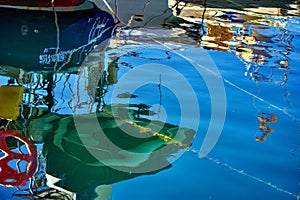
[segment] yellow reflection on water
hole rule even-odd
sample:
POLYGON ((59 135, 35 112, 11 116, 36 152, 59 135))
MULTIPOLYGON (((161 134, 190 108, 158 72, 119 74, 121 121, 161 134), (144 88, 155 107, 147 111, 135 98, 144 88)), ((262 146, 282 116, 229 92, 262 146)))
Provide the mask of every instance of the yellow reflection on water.
POLYGON ((0 89, 0 119, 2 118, 10 120, 15 120, 19 117, 20 113, 20 104, 22 100, 22 95, 24 91, 24 87, 22 86, 1 86, 0 89))

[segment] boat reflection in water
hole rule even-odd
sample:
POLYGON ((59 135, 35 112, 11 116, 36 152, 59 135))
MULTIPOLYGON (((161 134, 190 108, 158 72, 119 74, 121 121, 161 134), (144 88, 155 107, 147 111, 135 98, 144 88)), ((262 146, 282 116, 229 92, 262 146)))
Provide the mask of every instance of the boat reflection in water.
MULTIPOLYGON (((9 8, 1 8, 0 26, 6 28, 1 31, 1 48, 0 53, 1 67, 0 108, 1 130, 0 134, 1 148, 0 155, 1 177, 7 177, 0 182, 3 187, 13 186, 17 189, 7 188, 7 193, 2 198, 8 198, 31 199, 45 198, 50 199, 91 199, 95 198, 108 199, 111 194, 111 188, 110 184, 143 175, 153 174, 172 166, 169 160, 171 155, 189 147, 194 137, 195 131, 159 121, 151 122, 148 117, 155 114, 146 104, 115 105, 118 111, 129 113, 130 118, 126 119, 116 116, 111 111, 111 106, 104 103, 105 88, 110 84, 114 84, 117 80, 115 71, 110 65, 104 74, 104 51, 108 41, 114 31, 114 19, 110 14, 92 6, 88 9, 68 12, 21 10, 9 8), (77 94, 72 93, 74 81, 81 74, 77 71, 83 69, 86 73, 81 77, 86 83, 84 89, 96 98, 92 105, 87 101, 80 101, 71 106, 72 102, 77 94), (95 115, 106 137, 115 145, 119 147, 120 152, 111 152, 109 145, 96 137, 98 133, 93 130, 94 124, 89 121, 95 115), (91 130, 87 133, 79 135, 72 115, 74 107, 93 107, 87 112, 77 115, 85 129, 91 130), (123 155, 124 151, 141 154, 138 159, 123 155), (149 165, 149 170, 141 173, 135 172, 137 168, 149 165), (90 153, 90 149, 102 155, 103 160, 97 159, 90 153), (162 168, 153 170, 150 166, 155 162, 161 163, 162 168), (119 170, 113 165, 120 165, 119 161, 126 170, 119 170), (180 134, 180 141, 172 139, 180 134), (88 146, 82 143, 82 138, 88 142, 88 146), (137 136, 128 135, 124 129, 137 136), (161 150, 159 155, 153 152, 161 150)), ((120 98, 134 98, 134 95, 119 94, 120 98)))
MULTIPOLYGON (((270 82, 274 81, 279 82, 279 85, 284 86, 288 80, 288 74, 289 66, 288 55, 292 52, 294 47, 291 45, 294 36, 288 30, 287 24, 290 19, 287 15, 297 15, 299 10, 297 9, 299 5, 291 3, 294 1, 274 1, 271 8, 267 1, 258 1, 254 3, 249 1, 245 1, 224 5, 227 3, 216 1, 213 3, 207 1, 206 8, 199 6, 199 1, 194 3, 187 1, 189 5, 178 4, 180 12, 178 16, 190 22, 203 24, 204 33, 195 38, 199 43, 203 47, 211 50, 215 50, 225 52, 232 52, 245 63, 246 67, 245 75, 255 82, 270 82)), ((177 3, 175 1, 171 1, 173 6, 177 3)))
MULTIPOLYGON (((116 123, 116 118, 106 112, 98 112, 97 118, 105 134, 107 138, 121 149, 120 152, 110 152, 111 147, 101 141, 97 140, 96 133, 91 130, 89 135, 78 135, 72 116, 63 116, 51 114, 45 115, 44 117, 32 120, 32 124, 44 124, 48 127, 57 127, 57 130, 49 129, 43 131, 44 135, 44 152, 46 159, 46 170, 47 174, 61 179, 54 185, 60 187, 69 191, 76 192, 78 196, 89 195, 89 198, 96 197, 94 193, 99 185, 106 185, 143 175, 156 173, 171 166, 168 160, 169 156, 183 148, 187 147, 193 138, 194 132, 188 129, 179 128, 169 124, 165 124, 159 134, 153 131, 156 127, 148 127, 146 131, 142 128, 147 125, 149 121, 141 118, 130 121, 122 120, 123 124, 119 127, 116 123), (180 145, 175 145, 170 149, 160 152, 159 158, 156 154, 150 153, 165 146, 177 134, 182 135, 182 141, 177 141, 180 145), (144 154, 137 159, 133 156, 127 158, 122 151, 127 151, 144 154), (136 168, 143 167, 149 166, 149 172, 141 173, 135 173, 136 168), (153 171, 151 167, 155 163, 160 162, 166 167, 153 171), (92 149, 103 157, 103 161, 97 159, 88 152, 92 149), (123 167, 133 171, 117 170, 114 166, 121 163, 123 167), (135 138, 125 133, 124 128, 132 134, 143 135, 143 137, 135 138), (83 137, 89 141, 89 146, 83 145, 80 138, 83 137), (109 162, 111 166, 106 166, 109 162)), ((80 120, 86 120, 85 127, 89 128, 95 124, 88 124, 92 115, 82 115, 80 120)), ((157 122, 156 126, 159 127, 162 125, 157 122)), ((33 134, 35 130, 30 130, 33 134)), ((37 127, 30 125, 35 129, 37 127)))

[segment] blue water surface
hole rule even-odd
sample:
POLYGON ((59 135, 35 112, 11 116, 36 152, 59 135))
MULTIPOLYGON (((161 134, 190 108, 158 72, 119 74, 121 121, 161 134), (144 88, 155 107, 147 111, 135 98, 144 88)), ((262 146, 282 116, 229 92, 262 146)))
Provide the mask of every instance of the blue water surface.
MULTIPOLYGON (((53 73, 30 70, 25 72, 32 75, 32 81, 23 84, 26 89, 21 104, 22 120, 12 127, 22 129, 37 146, 39 166, 35 178, 22 187, 0 186, 0 199, 25 199, 13 194, 27 194, 26 198, 41 198, 37 193, 52 186, 47 186, 46 173, 61 178, 56 190, 71 193, 73 199, 153 200, 214 199, 250 200, 255 199, 295 200, 300 198, 300 105, 299 101, 300 89, 299 79, 300 75, 300 18, 296 16, 274 17, 267 16, 259 21, 249 21, 233 16, 243 11, 230 11, 221 19, 216 17, 215 22, 231 27, 229 34, 233 33, 230 40, 209 32, 209 22, 202 24, 206 31, 202 38, 189 38, 192 44, 185 42, 184 38, 175 38, 165 42, 151 36, 142 34, 131 40, 124 39, 117 34, 113 36, 105 51, 100 53, 95 50, 92 58, 86 59, 93 64, 97 63, 104 68, 95 90, 89 88, 96 84, 88 78, 96 74, 92 72, 80 73, 80 69, 87 69, 83 66, 53 73), (144 106, 140 115, 124 119, 116 117, 120 122, 138 127, 138 123, 150 120, 181 128, 193 129, 196 133, 189 147, 179 150, 183 154, 177 158, 175 154, 163 155, 157 160, 176 160, 165 168, 136 176, 130 171, 120 172, 112 166, 97 166, 98 162, 85 163, 84 159, 89 159, 91 154, 81 155, 69 144, 74 144, 81 152, 82 145, 75 134, 73 117, 75 107, 85 114, 104 113, 104 119, 111 119, 113 115, 104 109, 115 106, 138 112, 140 106, 144 106), (95 197, 94 193, 99 182, 103 185, 110 185, 112 189, 111 195, 95 197), (215 140, 210 151, 203 155, 201 149, 207 135, 214 135, 209 141, 215 140), (53 87, 51 91, 37 84, 38 80, 45 80, 47 75, 53 77, 53 87), (38 108, 38 114, 27 120, 25 111, 27 107, 38 108), (45 109, 52 102, 46 102, 45 97, 53 97, 53 105, 49 110, 45 109), (127 88, 137 83, 140 85, 133 91, 127 88), (125 79, 129 74, 137 72, 135 78, 125 79), (249 44, 248 36, 255 40, 255 44, 249 44), (90 180, 83 179, 78 181, 79 177, 90 177, 90 180), (87 96, 90 91, 99 95, 87 96), (122 85, 121 93, 114 93, 122 85), (72 170, 78 171, 78 178, 74 174, 72 170), (66 183, 74 178, 77 182, 66 183), (159 70, 151 66, 161 66, 159 70), (223 124, 219 132, 214 132, 223 124), (221 111, 224 104, 225 114, 221 111), (277 26, 274 22, 283 23, 277 26), (244 31, 241 38, 240 30, 244 31), (149 111, 154 111, 152 116, 149 111), (97 177, 103 173, 103 177, 97 177)), ((147 30, 159 34, 163 30, 178 31, 179 27, 161 27, 147 30)), ((1 87, 8 82, 11 76, 4 71, 0 78, 1 87)), ((95 134, 91 118, 87 118, 86 123, 91 135, 95 134)), ((116 32, 127 32, 121 27, 116 27, 116 32)), ((114 133, 114 126, 105 125, 114 133)), ((5 155, 0 150, 0 157, 5 155)), ((227 34, 224 28, 222 34, 227 34)))

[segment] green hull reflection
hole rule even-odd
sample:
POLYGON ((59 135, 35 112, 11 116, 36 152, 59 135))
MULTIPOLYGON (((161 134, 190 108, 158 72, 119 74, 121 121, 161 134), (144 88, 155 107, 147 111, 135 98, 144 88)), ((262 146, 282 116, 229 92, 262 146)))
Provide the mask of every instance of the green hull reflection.
MULTIPOLYGON (((81 192, 102 185, 110 184, 133 178, 142 175, 153 174, 172 166, 168 159, 174 154, 191 144, 195 134, 193 130, 179 127, 169 124, 164 124, 158 121, 154 122, 147 119, 133 117, 130 121, 111 115, 109 111, 111 107, 104 107, 106 111, 93 114, 87 114, 79 116, 82 126, 81 128, 90 130, 89 134, 78 133, 73 117, 54 114, 47 114, 40 118, 33 119, 30 126, 33 139, 38 138, 37 135, 43 132, 44 148, 44 155, 46 159, 46 173, 61 179, 55 185, 73 192, 81 192), (93 131, 93 125, 90 121, 96 114, 96 116, 105 136, 111 143, 120 149, 116 151, 104 141, 99 140, 98 133, 93 131), (148 172, 142 173, 134 173, 136 168, 149 166, 148 172), (164 166, 163 168, 155 170, 150 169, 153 163, 160 162, 160 166, 164 166), (99 154, 102 160, 97 159, 92 155, 90 150, 99 154), (37 124, 43 124, 43 130, 38 130, 31 127, 42 127, 37 124), (122 165, 125 170, 119 170, 118 165, 122 165), (161 150, 158 155, 153 153, 158 150, 161 150), (131 156, 132 154, 141 154, 141 156, 131 156), (88 143, 83 144, 82 139, 88 143), (176 136, 177 141, 172 140, 176 136)), ((124 109, 120 104, 119 110, 124 109)), ((129 113, 133 110, 127 110, 129 113)))

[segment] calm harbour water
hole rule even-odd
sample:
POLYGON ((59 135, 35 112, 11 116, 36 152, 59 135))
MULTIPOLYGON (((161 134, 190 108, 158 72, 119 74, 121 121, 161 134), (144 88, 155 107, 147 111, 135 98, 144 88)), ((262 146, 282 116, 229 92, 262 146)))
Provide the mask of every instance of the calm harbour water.
MULTIPOLYGON (((129 10, 121 2, 117 7, 119 24, 113 24, 113 11, 106 12, 96 9, 91 12, 81 13, 76 20, 70 15, 58 14, 58 26, 54 24, 52 11, 43 12, 42 17, 39 11, 18 11, 1 7, 2 18, 15 17, 9 24, 5 19, 1 21, 1 26, 6 27, 1 40, 0 86, 0 139, 0 176, 0 200, 13 199, 115 199, 162 199, 300 199, 300 110, 299 95, 300 31, 299 2, 288 2, 271 5, 260 2, 254 5, 233 2, 225 5, 217 1, 208 1, 205 8, 202 1, 188 3, 168 1, 171 9, 167 10, 162 3, 148 2, 136 3, 136 11, 129 10), (57 47, 57 26, 60 31, 60 45, 57 47), (18 154, 28 156, 14 158, 18 154), (105 133, 99 136, 100 129, 105 133)), ((105 9, 104 3, 97 3, 100 8, 105 9)), ((135 5, 134 1, 128 1, 128 5, 135 5)))

